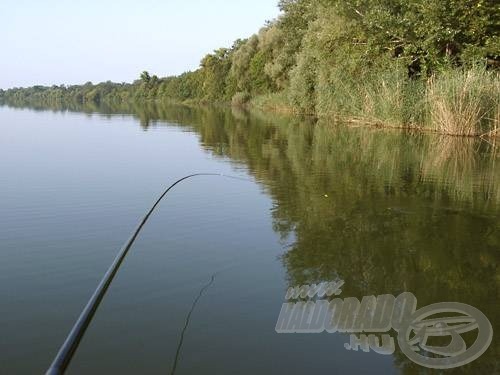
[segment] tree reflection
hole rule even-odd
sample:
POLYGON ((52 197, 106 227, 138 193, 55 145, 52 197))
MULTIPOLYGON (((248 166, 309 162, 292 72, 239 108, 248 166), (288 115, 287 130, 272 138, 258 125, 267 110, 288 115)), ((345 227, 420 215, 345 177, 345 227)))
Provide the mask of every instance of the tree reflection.
MULTIPOLYGON (((478 139, 437 136, 433 134, 413 134, 401 131, 356 128, 305 118, 289 118, 275 115, 224 108, 159 105, 150 103, 145 105, 92 108, 57 108, 63 110, 135 115, 144 129, 167 122, 190 128, 199 134, 202 146, 216 156, 226 157, 245 166, 265 188, 274 201, 272 213, 274 229, 284 240, 293 234, 294 242, 288 246, 281 259, 286 270, 289 286, 308 284, 340 278, 346 280, 342 295, 355 297, 411 291, 418 297, 418 307, 438 302, 455 301, 473 305, 489 317, 495 333, 500 331, 498 312, 500 277, 498 266, 500 258, 500 222, 498 218, 500 199, 500 170, 497 151, 494 146, 478 139)), ((493 373, 498 370, 500 346, 495 338, 488 351, 473 363, 451 371, 455 373, 493 373)), ((414 364, 396 351, 395 360, 405 374, 433 373, 414 364)))

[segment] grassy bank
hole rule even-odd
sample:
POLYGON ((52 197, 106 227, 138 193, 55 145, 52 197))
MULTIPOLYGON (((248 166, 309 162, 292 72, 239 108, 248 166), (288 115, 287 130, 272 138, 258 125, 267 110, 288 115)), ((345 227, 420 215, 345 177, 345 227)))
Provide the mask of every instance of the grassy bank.
POLYGON ((309 110, 299 105, 293 93, 287 92, 261 95, 250 100, 249 105, 260 109, 280 112, 309 114, 327 118, 329 117, 365 125, 415 129, 431 131, 449 135, 468 136, 500 136, 500 76, 498 72, 488 71, 481 67, 476 66, 466 69, 452 69, 443 71, 425 80, 410 80, 396 68, 363 76, 357 81, 347 78, 330 81, 331 87, 316 93, 309 110))

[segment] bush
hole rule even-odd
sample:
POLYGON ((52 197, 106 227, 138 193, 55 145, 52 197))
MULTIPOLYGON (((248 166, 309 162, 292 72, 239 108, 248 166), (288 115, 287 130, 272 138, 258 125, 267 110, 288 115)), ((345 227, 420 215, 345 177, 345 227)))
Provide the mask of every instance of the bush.
POLYGON ((294 111, 288 99, 288 94, 286 91, 282 91, 278 93, 267 94, 256 96, 251 101, 252 108, 253 107, 265 110, 272 110, 278 112, 289 113, 294 111))
POLYGON ((294 108, 303 113, 314 114, 316 105, 316 89, 317 67, 316 59, 305 51, 298 56, 297 65, 292 70, 290 74, 290 85, 289 98, 294 108))
POLYGON ((250 96, 249 93, 245 92, 238 92, 232 97, 231 104, 234 106, 243 106, 247 104, 250 100, 250 96))

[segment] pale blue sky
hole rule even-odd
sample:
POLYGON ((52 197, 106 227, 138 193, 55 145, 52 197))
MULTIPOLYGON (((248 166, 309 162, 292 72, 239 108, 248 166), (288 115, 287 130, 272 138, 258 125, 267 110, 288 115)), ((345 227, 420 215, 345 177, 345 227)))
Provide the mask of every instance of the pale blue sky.
POLYGON ((135 0, 0 0, 0 89, 21 86, 83 83, 87 81, 98 82, 108 80, 119 82, 135 80, 143 69, 160 76, 176 74, 197 68, 202 56, 216 48, 231 45, 235 39, 249 36, 263 26, 266 20, 270 20, 278 16, 277 0, 135 0))

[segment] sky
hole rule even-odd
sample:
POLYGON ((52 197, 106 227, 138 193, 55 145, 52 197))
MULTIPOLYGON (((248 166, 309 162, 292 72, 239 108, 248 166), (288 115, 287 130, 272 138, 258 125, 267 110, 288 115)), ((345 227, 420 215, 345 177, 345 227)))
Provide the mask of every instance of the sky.
POLYGON ((217 48, 231 46, 234 39, 247 37, 258 31, 266 22, 278 16, 277 0, 84 0, 0 0, 0 88, 23 87, 35 85, 70 84, 80 84, 90 81, 95 83, 110 80, 116 82, 132 82, 144 69, 159 76, 174 75, 197 68, 202 57, 217 48))

